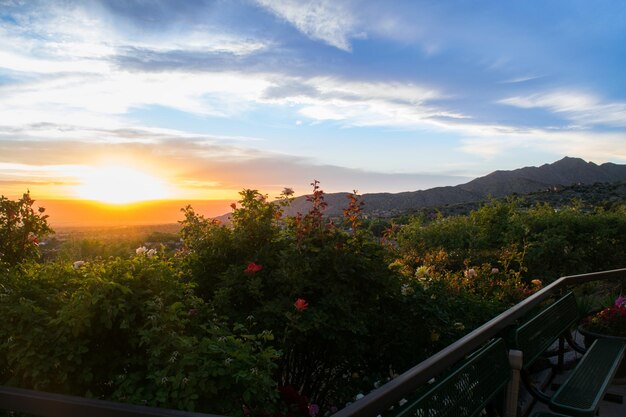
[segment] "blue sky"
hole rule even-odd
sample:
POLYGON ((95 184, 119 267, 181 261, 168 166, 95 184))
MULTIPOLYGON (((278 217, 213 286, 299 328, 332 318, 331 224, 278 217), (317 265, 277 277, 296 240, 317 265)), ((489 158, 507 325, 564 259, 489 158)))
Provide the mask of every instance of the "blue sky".
POLYGON ((0 0, 0 186, 6 194, 20 194, 26 187, 44 197, 72 198, 89 170, 112 166, 130 167, 164 181, 170 198, 230 198, 243 188, 255 188, 274 195, 284 187, 293 187, 299 195, 308 192, 311 180, 318 179, 326 191, 395 192, 458 184, 493 171, 554 162, 567 155, 591 161, 626 163, 626 3, 619 1, 297 1, 293 0, 173 1, 34 1, 0 0))

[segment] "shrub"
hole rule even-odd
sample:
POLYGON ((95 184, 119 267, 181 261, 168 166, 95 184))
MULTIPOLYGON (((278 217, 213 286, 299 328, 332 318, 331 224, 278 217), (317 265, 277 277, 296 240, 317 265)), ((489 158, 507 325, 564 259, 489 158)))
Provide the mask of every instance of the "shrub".
POLYGON ((10 200, 3 196, 0 196, 0 264, 3 263, 13 266, 24 261, 37 259, 39 255, 38 246, 41 238, 52 232, 47 223, 48 216, 43 214, 46 210, 40 206, 36 211, 33 207, 35 200, 30 199, 30 195, 27 191, 19 200, 14 201, 10 200))
POLYGON ((344 230, 322 216, 325 205, 323 192, 315 181, 313 194, 309 197, 312 209, 291 219, 281 219, 281 204, 268 202, 266 197, 254 190, 243 190, 239 203, 233 206, 232 228, 206 219, 187 208, 181 231, 187 251, 182 260, 185 272, 197 283, 201 296, 231 322, 255 319, 275 335, 275 347, 282 352, 275 378, 281 387, 295 387, 300 394, 324 407, 345 402, 359 390, 361 379, 356 380, 352 375, 388 375, 390 363, 395 362, 402 324, 397 320, 400 315, 400 279, 388 266, 385 248, 376 242, 369 233, 359 228, 360 204, 355 196, 346 211, 351 230, 344 230))
POLYGON ((272 411, 277 398, 276 385, 272 379, 278 352, 265 344, 273 337, 269 332, 253 333, 241 325, 224 323, 205 302, 194 295, 192 286, 181 282, 175 269, 167 262, 144 255, 130 260, 99 261, 82 264, 65 264, 32 265, 10 273, 0 287, 0 313, 4 321, 0 334, 0 383, 35 389, 102 398, 110 398, 149 405, 241 415, 243 406, 262 412, 272 411))
POLYGON ((583 210, 577 206, 555 209, 545 204, 529 208, 522 207, 516 199, 502 201, 493 201, 465 216, 439 217, 431 222, 415 219, 401 229, 398 236, 401 257, 413 259, 417 263, 435 267, 439 270, 456 271, 467 269, 468 264, 477 265, 490 264, 501 269, 513 268, 520 272, 520 278, 526 282, 539 278, 548 282, 561 276, 623 267, 623 260, 626 255, 626 219, 621 211, 583 210), (509 254, 522 253, 523 257, 512 257, 505 255, 506 250, 509 254), (445 253, 445 257, 438 257, 437 253, 445 253), (438 258, 435 264, 429 260, 438 258))

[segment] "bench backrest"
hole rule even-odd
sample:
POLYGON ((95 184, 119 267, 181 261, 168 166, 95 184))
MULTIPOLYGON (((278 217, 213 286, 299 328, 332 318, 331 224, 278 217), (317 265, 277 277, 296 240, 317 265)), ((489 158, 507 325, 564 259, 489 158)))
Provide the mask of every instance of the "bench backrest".
POLYGON ((470 417, 477 416, 494 397, 501 392, 508 382, 511 374, 507 351, 504 341, 499 338, 494 340, 459 364, 450 372, 438 378, 427 386, 418 391, 417 395, 401 407, 391 411, 385 416, 407 417, 411 416, 422 417, 470 417))
POLYGON ((514 335, 514 348, 522 351, 524 356, 524 369, 528 367, 544 352, 550 347, 559 336, 568 331, 579 321, 579 313, 574 295, 570 292, 552 304, 545 308, 531 319, 524 323, 515 330, 514 335))

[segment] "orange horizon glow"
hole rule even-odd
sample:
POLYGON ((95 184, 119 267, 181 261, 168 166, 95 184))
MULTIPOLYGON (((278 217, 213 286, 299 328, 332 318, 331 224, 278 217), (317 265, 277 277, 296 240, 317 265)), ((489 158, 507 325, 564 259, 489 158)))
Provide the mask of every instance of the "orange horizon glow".
POLYGON ((52 200, 35 198, 35 207, 45 207, 45 214, 49 216, 47 220, 53 229, 60 227, 122 226, 146 225, 163 224, 172 224, 183 220, 184 216, 181 210, 188 205, 192 206, 195 212, 209 218, 220 216, 231 212, 230 204, 235 200, 154 200, 123 204, 111 204, 90 200, 52 200))
MULTIPOLYGON (((98 157, 96 161, 88 161, 84 164, 14 165, 14 179, 3 182, 0 194, 11 199, 19 198, 28 191, 33 199, 84 201, 93 201, 118 206, 145 201, 194 200, 239 200, 239 193, 245 186, 236 189, 231 185, 223 184, 218 171, 213 178, 196 178, 188 174, 186 166, 176 166, 153 160, 148 156, 141 158, 113 158, 109 155, 98 157)), ((280 191, 270 190, 278 195, 280 191)))
MULTIPOLYGON (((93 159, 86 158, 83 164, 18 165, 14 167, 16 181, 5 182, 0 193, 10 199, 20 198, 24 192, 29 192, 37 207, 44 207, 48 222, 53 227, 123 226, 176 223, 183 219, 182 208, 191 205, 197 213, 210 218, 220 216, 231 212, 230 205, 241 199, 240 192, 245 186, 235 190, 232 184, 222 182, 222 175, 228 173, 217 170, 199 178, 185 166, 168 164, 161 160, 154 160, 150 155, 130 157, 126 156, 94 155, 93 159)), ((270 191, 272 198, 279 195, 280 190, 263 190, 270 191)))

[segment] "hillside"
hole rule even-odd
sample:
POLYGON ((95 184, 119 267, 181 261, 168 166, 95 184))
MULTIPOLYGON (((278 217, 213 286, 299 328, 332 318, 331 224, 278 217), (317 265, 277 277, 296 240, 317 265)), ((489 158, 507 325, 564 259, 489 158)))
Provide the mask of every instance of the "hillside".
MULTIPOLYGON (((492 197, 498 198, 516 194, 523 195, 544 191, 560 189, 574 185, 592 185, 596 183, 612 183, 626 181, 626 165, 607 163, 599 165, 576 158, 566 157, 556 162, 536 167, 527 167, 510 171, 496 171, 485 176, 477 178, 465 184, 455 186, 441 187, 411 192, 395 193, 378 193, 364 194, 362 198, 365 204, 363 209, 366 214, 384 217, 396 215, 411 210, 423 208, 465 204, 482 201, 492 197)), ((347 202, 347 193, 326 194, 327 209, 326 214, 330 216, 339 216, 347 202)), ((309 204, 306 200, 306 195, 296 198, 286 214, 291 215, 306 211, 309 204)))

